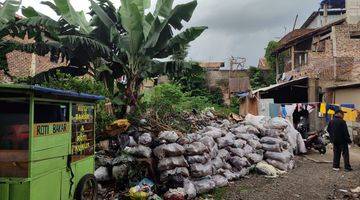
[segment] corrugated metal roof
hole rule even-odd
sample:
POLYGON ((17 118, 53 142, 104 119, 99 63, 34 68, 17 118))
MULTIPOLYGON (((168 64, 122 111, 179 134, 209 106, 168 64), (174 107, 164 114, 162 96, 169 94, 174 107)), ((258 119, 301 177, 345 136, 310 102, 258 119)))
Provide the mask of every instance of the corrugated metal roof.
POLYGON ((261 92, 266 92, 277 88, 282 87, 293 84, 294 83, 298 83, 296 82, 302 81, 307 79, 309 78, 306 77, 298 79, 283 83, 275 84, 276 85, 271 85, 271 86, 258 89, 252 92, 254 94, 261 92))

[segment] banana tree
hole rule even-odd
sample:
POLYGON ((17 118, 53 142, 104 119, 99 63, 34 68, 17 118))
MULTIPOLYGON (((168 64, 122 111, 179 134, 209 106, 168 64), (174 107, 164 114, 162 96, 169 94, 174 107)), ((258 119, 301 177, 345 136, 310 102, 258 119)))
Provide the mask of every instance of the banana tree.
POLYGON ((6 41, 6 46, 15 46, 15 49, 32 53, 35 53, 42 56, 49 54, 51 61, 56 62, 62 61, 67 66, 62 66, 54 70, 40 74, 35 77, 41 79, 55 73, 58 71, 67 72, 73 75, 83 75, 92 69, 92 62, 102 57, 107 58, 111 56, 111 51, 107 46, 89 36, 94 29, 86 19, 84 13, 75 11, 69 0, 55 0, 54 3, 47 1, 41 2, 41 3, 50 7, 58 16, 58 20, 53 19, 37 11, 31 7, 22 8, 22 13, 25 17, 11 24, 18 30, 17 36, 23 39, 26 35, 29 39, 34 39, 35 43, 23 44, 12 41, 6 41))
MULTIPOLYGON (((121 6, 118 10, 115 16, 110 16, 108 12, 101 7, 96 1, 91 0, 91 9, 98 22, 101 21, 102 28, 106 28, 107 36, 109 41, 117 50, 112 56, 112 62, 118 63, 112 66, 120 66, 127 80, 126 85, 119 85, 119 89, 124 89, 125 99, 128 109, 128 113, 134 111, 137 105, 139 97, 139 90, 144 79, 160 73, 166 73, 174 66, 174 62, 164 62, 163 60, 168 58, 176 52, 178 52, 180 48, 194 40, 203 33, 207 27, 202 26, 189 28, 174 36, 173 30, 183 30, 183 21, 189 21, 197 5, 197 1, 193 1, 185 4, 178 5, 173 8, 173 0, 157 0, 156 8, 153 13, 147 12, 150 5, 150 0, 121 0, 121 6), (119 30, 119 26, 124 29, 125 32, 119 30)), ((113 5, 108 0, 106 4, 113 5)))
POLYGON ((18 31, 17 30, 13 25, 16 19, 15 14, 16 16, 16 13, 19 9, 21 2, 22 1, 16 0, 7 0, 1 5, 0 10, 0 70, 3 70, 6 74, 8 70, 6 58, 6 54, 12 51, 13 51, 14 47, 12 46, 7 45, 6 38, 6 36, 11 36, 16 35, 18 31))

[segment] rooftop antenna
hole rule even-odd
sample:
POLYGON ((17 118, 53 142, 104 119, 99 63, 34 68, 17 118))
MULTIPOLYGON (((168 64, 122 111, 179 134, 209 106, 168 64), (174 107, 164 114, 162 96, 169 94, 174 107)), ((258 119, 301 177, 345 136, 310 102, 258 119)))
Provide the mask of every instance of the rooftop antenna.
POLYGON ((230 81, 232 72, 236 70, 242 70, 246 69, 245 65, 246 61, 246 58, 242 57, 237 57, 231 56, 229 60, 230 62, 230 68, 228 72, 228 96, 229 100, 231 98, 230 81))
POLYGON ((298 13, 295 18, 294 24, 293 27, 293 32, 295 30, 297 23, 298 17, 298 13))

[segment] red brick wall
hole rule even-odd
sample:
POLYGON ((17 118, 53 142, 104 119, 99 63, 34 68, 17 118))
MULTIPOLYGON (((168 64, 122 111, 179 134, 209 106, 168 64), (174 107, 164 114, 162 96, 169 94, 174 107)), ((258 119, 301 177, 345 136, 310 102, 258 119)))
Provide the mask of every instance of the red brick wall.
MULTIPOLYGON (((6 55, 8 64, 9 74, 14 77, 23 78, 31 76, 31 66, 33 58, 32 54, 24 52, 18 51, 14 51, 6 55)), ((42 72, 47 71, 52 68, 55 67, 62 65, 66 65, 65 63, 59 64, 61 63, 55 63, 50 62, 50 57, 49 55, 42 57, 44 56, 39 56, 35 55, 35 74, 37 74, 42 72)), ((31 40, 30 40, 26 38, 23 40, 19 38, 15 38, 7 37, 7 39, 12 40, 19 42, 26 43, 31 43, 35 41, 31 40)), ((9 82, 10 78, 5 75, 4 72, 0 71, 0 82, 9 82)))
POLYGON ((341 25, 335 26, 333 30, 335 30, 333 37, 329 38, 325 41, 325 52, 316 52, 308 51, 308 65, 300 67, 296 70, 287 72, 286 75, 288 76, 292 75, 296 79, 302 77, 319 78, 320 82, 320 86, 325 87, 333 85, 336 82, 340 83, 345 82, 343 83, 360 82, 360 39, 350 39, 350 32, 360 31, 360 25, 348 25, 345 23, 341 25), (334 41, 336 44, 336 49, 333 45, 334 41))

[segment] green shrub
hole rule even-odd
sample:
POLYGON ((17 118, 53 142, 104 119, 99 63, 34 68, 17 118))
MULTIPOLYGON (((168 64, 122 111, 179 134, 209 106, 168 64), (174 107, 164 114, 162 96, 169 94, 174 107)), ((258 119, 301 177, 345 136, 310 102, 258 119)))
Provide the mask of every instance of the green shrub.
MULTIPOLYGON (((109 98, 111 97, 109 93, 106 89, 102 82, 96 81, 89 78, 85 78, 73 77, 69 75, 65 74, 57 73, 56 76, 41 84, 41 86, 58 89, 67 90, 78 92, 91 94, 104 96, 109 98)), ((106 112, 105 109, 105 100, 97 103, 96 120, 96 132, 98 133, 103 131, 105 127, 111 123, 115 120, 115 116, 106 112)))
POLYGON ((191 96, 191 94, 182 92, 181 86, 174 84, 161 84, 149 91, 145 92, 142 101, 146 108, 154 110, 159 116, 163 116, 168 113, 180 112, 185 111, 191 111, 194 109, 198 110, 202 110, 208 107, 212 107, 213 105, 206 96, 191 96))

